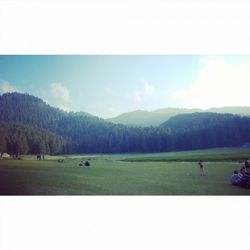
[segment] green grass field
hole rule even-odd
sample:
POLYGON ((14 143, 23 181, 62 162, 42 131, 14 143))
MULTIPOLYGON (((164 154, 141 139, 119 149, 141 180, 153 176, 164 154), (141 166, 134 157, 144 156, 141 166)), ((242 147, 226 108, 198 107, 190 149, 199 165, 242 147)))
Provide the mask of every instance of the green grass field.
POLYGON ((142 154, 86 155, 70 155, 54 157, 47 156, 45 161, 37 161, 35 156, 26 156, 21 160, 0 160, 0 194, 17 195, 250 195, 250 190, 239 187, 232 186, 230 183, 230 177, 233 170, 238 169, 243 165, 243 160, 250 157, 250 149, 235 148, 216 149, 168 153, 142 154), (200 176, 197 160, 201 159, 205 161, 205 166, 206 176, 200 176), (91 167, 86 168, 79 166, 80 161, 91 158, 91 167), (65 158, 65 163, 60 163, 56 162, 59 159, 65 158))

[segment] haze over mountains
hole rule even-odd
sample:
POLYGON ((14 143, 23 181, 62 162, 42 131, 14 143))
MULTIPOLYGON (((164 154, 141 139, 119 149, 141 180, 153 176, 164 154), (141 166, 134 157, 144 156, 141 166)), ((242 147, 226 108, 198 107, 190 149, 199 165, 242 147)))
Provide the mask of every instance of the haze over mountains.
POLYGON ((206 110, 198 109, 176 108, 168 108, 158 109, 154 111, 150 111, 138 110, 130 112, 127 112, 115 117, 107 119, 107 121, 112 122, 117 124, 121 124, 135 126, 141 126, 145 127, 150 126, 158 126, 160 125, 167 120, 172 117, 179 114, 188 114, 196 112, 206 112, 221 113, 221 114, 225 113, 229 113, 238 115, 249 116, 250 114, 250 107, 241 107, 237 106, 233 107, 234 106, 230 107, 212 108, 206 110))
MULTIPOLYGON (((83 153, 112 153, 135 152, 159 152, 189 150, 216 147, 225 147, 242 146, 250 142, 250 117, 241 114, 247 114, 249 108, 231 107, 218 110, 228 112, 228 111, 237 112, 241 115, 212 113, 213 112, 201 112, 200 110, 176 109, 163 109, 152 113, 158 115, 158 123, 160 123, 159 117, 165 117, 160 126, 136 127, 112 123, 84 112, 65 112, 59 109, 52 107, 39 98, 27 94, 13 93, 0 95, 0 152, 7 152, 11 154, 39 154, 43 153, 48 154, 83 153)), ((142 112, 142 116, 136 116, 137 112, 133 112, 134 118, 149 117, 144 115, 152 112, 142 112)))

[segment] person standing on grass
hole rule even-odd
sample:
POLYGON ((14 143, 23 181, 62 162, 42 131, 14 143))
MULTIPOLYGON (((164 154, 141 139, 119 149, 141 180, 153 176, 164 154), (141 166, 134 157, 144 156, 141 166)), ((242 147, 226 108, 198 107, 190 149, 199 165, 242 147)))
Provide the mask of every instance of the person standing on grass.
POLYGON ((204 165, 202 161, 203 160, 199 160, 198 164, 200 168, 200 174, 201 176, 205 176, 204 165))

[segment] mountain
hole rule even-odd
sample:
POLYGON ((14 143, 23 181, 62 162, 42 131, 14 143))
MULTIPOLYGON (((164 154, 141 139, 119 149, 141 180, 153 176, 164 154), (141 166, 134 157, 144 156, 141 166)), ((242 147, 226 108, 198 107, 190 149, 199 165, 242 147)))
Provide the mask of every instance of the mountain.
MULTIPOLYGON (((140 127, 134 127, 111 123, 105 120, 84 112, 65 112, 59 109, 52 107, 39 98, 26 94, 12 93, 0 95, 0 152, 7 152, 11 154, 41 154, 102 153, 145 152, 156 152, 198 149, 216 147, 226 147, 247 145, 250 141, 250 117, 245 117, 237 115, 206 112, 198 112, 175 115, 171 117, 160 126, 140 127)), ((191 110, 175 109, 167 109, 168 113, 172 115, 177 112, 191 112, 191 110)), ((166 114, 166 109, 156 111, 155 114, 166 114)), ((138 112, 144 116, 147 112, 136 111, 135 116, 138 112)))
POLYGON ((229 113, 237 115, 246 116, 250 116, 250 107, 236 106, 226 106, 228 107, 215 108, 211 108, 205 111, 208 111, 206 112, 223 113, 229 113))
POLYGON ((150 126, 158 126, 162 123, 169 119, 169 118, 178 114, 189 113, 198 112, 203 110, 197 109, 192 109, 170 108, 166 108, 164 109, 160 109, 153 111, 149 112, 151 111, 138 110, 130 112, 124 113, 116 117, 107 119, 107 121, 112 122, 116 124, 121 124, 135 126, 141 126, 145 127, 150 126))
POLYGON ((187 114, 197 112, 208 112, 221 113, 221 114, 225 113, 229 113, 238 115, 249 116, 250 114, 250 107, 240 107, 234 106, 236 107, 231 107, 211 108, 206 110, 198 109, 173 108, 164 108, 149 112, 149 111, 140 110, 124 113, 116 117, 107 119, 107 121, 112 122, 116 124, 121 124, 135 126, 144 126, 142 127, 151 126, 158 126, 166 121, 170 118, 179 114, 187 114))
POLYGON ((149 114, 151 112, 141 110, 137 110, 135 111, 124 113, 114 118, 110 118, 105 120, 111 122, 118 124, 120 123, 121 124, 132 126, 146 126, 147 122, 148 124, 149 114))

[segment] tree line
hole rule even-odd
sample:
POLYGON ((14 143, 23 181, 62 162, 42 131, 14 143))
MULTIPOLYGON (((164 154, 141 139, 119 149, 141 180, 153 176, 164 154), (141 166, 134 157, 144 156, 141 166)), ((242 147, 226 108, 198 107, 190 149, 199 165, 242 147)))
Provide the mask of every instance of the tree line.
POLYGON ((0 122, 0 152, 7 152, 12 155, 25 154, 52 154, 50 155, 67 153, 69 144, 70 144, 70 139, 57 135, 47 130, 36 128, 28 125, 24 125, 15 123, 10 123, 0 122))

